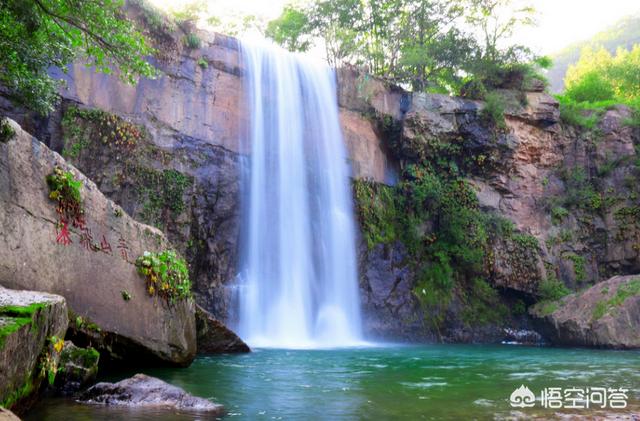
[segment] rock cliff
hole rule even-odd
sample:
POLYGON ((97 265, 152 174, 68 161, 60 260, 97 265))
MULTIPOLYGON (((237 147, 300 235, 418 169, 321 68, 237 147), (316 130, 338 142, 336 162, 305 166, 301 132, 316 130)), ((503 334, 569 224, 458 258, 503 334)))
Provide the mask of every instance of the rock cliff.
POLYGON ((160 230, 136 222, 123 212, 121 208, 103 195, 95 184, 57 154, 9 120, 14 135, 0 145, 0 224, 3 228, 0 234, 0 284, 9 288, 39 290, 58 294, 64 297, 72 315, 73 333, 80 335, 116 359, 125 358, 132 361, 148 358, 176 364, 188 365, 196 353, 194 303, 189 300, 168 301, 158 296, 149 296, 144 279, 136 272, 135 259, 146 251, 158 251, 170 246, 160 230), (83 207, 71 219, 68 214, 71 208, 68 203, 53 200, 46 180, 57 171, 78 185, 83 207))
MULTIPOLYGON (((629 123, 629 110, 623 107, 609 109, 591 130, 562 122, 556 100, 536 87, 535 92, 497 91, 504 106, 505 123, 487 120, 484 102, 433 94, 412 94, 349 67, 337 70, 340 117, 354 180, 371 183, 370 196, 376 200, 380 191, 396 192, 407 187, 404 183, 420 177, 407 175, 409 170, 427 166, 450 185, 461 182, 459 190, 473 189, 468 208, 485 222, 480 269, 456 276, 466 283, 438 307, 438 325, 428 322, 436 309, 424 307, 420 296, 431 292, 419 287, 424 267, 433 266, 432 256, 420 262, 406 237, 371 236, 366 223, 360 218, 360 282, 367 332, 379 337, 455 341, 501 341, 507 329, 528 329, 533 326, 525 308, 545 298, 548 291, 586 288, 611 276, 640 273, 638 128, 629 123), (500 308, 486 319, 478 308, 468 311, 475 301, 485 308, 500 308)), ((80 63, 68 70, 60 108, 48 120, 37 119, 1 100, 0 110, 26 126, 96 183, 97 188, 135 219, 159 227, 190 261, 196 301, 220 320, 232 322, 233 294, 238 258, 240 175, 248 151, 243 130, 248 117, 243 104, 243 70, 236 40, 217 34, 199 33, 203 47, 189 50, 181 41, 179 32, 152 35, 163 51, 155 60, 163 75, 156 80, 145 80, 136 86, 123 85, 115 76, 97 75, 80 63)), ((438 243, 436 216, 411 221, 411 229, 421 247, 438 243)))

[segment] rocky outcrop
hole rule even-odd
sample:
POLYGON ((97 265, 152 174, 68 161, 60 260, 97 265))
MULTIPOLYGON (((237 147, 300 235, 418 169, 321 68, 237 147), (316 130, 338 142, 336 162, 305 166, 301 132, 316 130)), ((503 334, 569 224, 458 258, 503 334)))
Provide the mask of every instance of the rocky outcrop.
POLYGON ((19 419, 13 412, 4 408, 0 408, 0 421, 20 421, 20 417, 19 419))
POLYGON ((62 395, 70 395, 84 388, 91 383, 95 381, 98 371, 99 353, 93 348, 81 348, 76 346, 70 341, 65 341, 62 349, 60 353, 60 358, 58 370, 55 382, 56 387, 62 395))
POLYGON ((620 349, 635 349, 640 348, 640 275, 636 276, 617 276, 593 286, 585 291, 570 295, 557 302, 545 302, 537 304, 531 311, 538 320, 539 327, 552 344, 559 345, 598 347, 620 349))
MULTIPOLYGON (((539 284, 544 280, 557 280, 576 290, 616 275, 640 272, 640 235, 637 151, 640 133, 626 122, 631 112, 623 106, 604 111, 600 123, 591 129, 575 127, 560 120, 558 102, 536 83, 527 90, 498 89, 505 111, 504 127, 498 128, 483 117, 484 102, 436 94, 409 92, 347 66, 337 70, 340 119, 354 177, 394 186, 408 164, 447 161, 473 185, 482 210, 512 222, 523 243, 494 234, 486 278, 508 303, 533 303, 539 299, 539 284)), ((156 63, 163 73, 157 80, 144 80, 135 87, 121 83, 116 76, 97 74, 80 62, 59 76, 66 80, 62 105, 47 121, 33 117, 0 98, 0 110, 19 119, 96 183, 97 187, 135 219, 159 227, 189 260, 196 301, 221 322, 228 322, 239 259, 241 172, 248 152, 243 131, 248 118, 243 102, 243 67, 236 40, 219 34, 198 33, 203 47, 189 50, 182 41, 180 30, 159 34, 148 28, 161 50, 156 63), (133 136, 123 136, 105 129, 107 121, 133 136)), ((437 337, 426 328, 413 290, 418 279, 399 244, 371 247, 360 244, 360 283, 367 330, 375 335, 425 340, 437 337)), ((492 338, 500 338, 500 330, 493 329, 492 338)), ((469 338, 468 332, 451 337, 469 338)), ((527 329, 517 324, 510 329, 527 329)))
POLYGON ((176 411, 197 412, 209 416, 218 416, 224 413, 223 405, 216 404, 206 399, 192 396, 176 386, 171 385, 159 379, 142 374, 137 374, 132 377, 116 383, 98 383, 90 388, 80 396, 79 401, 84 403, 135 408, 140 409, 163 409, 169 411, 176 411))
POLYGON ((65 297, 75 319, 79 317, 95 328, 89 332, 93 344, 115 359, 152 360, 184 365, 189 364, 195 355, 195 320, 193 303, 189 300, 182 300, 171 303, 157 296, 151 297, 147 293, 144 280, 136 273, 135 259, 145 251, 157 251, 170 247, 164 235, 158 230, 134 221, 99 191, 95 184, 44 145, 11 122, 15 135, 9 142, 0 144, 0 224, 3 228, 0 238, 0 283, 8 287, 41 290, 59 294, 65 297), (46 179, 57 166, 82 182, 80 190, 84 212, 80 218, 74 221, 64 219, 57 211, 57 204, 50 199, 46 179))
POLYGON ((237 353, 245 353, 251 351, 247 344, 242 341, 237 335, 200 306, 196 304, 197 354, 237 353))
POLYGON ((12 290, 0 286, 0 407, 24 410, 33 402, 43 384, 52 383, 56 375, 62 341, 68 325, 67 308, 65 299, 58 295, 32 291, 12 290))

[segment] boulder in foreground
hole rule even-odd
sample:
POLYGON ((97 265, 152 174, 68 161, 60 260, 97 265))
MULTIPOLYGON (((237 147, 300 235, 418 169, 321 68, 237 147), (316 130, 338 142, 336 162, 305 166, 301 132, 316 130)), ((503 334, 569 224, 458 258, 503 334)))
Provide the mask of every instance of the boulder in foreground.
POLYGON ((584 291, 572 294, 556 302, 544 302, 537 305, 531 310, 531 314, 535 317, 542 333, 553 345, 581 346, 620 349, 640 349, 640 274, 630 276, 616 276, 604 282, 599 283, 584 291))
POLYGON ((132 377, 116 383, 108 383, 104 382, 94 385, 82 394, 79 401, 84 403, 139 408, 156 408, 189 412, 201 412, 210 415, 221 415, 225 412, 223 406, 213 403, 206 399, 190 395, 180 388, 169 384, 159 379, 142 374, 137 374, 132 377))
POLYGON ((196 305, 197 352, 201 354, 230 353, 246 353, 251 351, 248 345, 243 341, 237 335, 200 306, 196 305))
POLYGON ((11 288, 43 291, 63 295, 72 313, 73 335, 85 334, 92 345, 111 358, 128 362, 162 362, 187 366, 196 354, 194 305, 191 299, 182 299, 169 303, 159 295, 149 296, 144 280, 136 271, 135 260, 146 251, 155 252, 170 248, 168 241, 159 230, 137 222, 124 213, 120 207, 103 195, 93 183, 56 153, 24 131, 13 121, 7 120, 15 134, 5 143, 0 142, 0 225, 2 229, 2 246, 0 250, 0 284, 11 288), (74 189, 79 189, 80 205, 65 198, 73 196, 74 189), (52 176, 60 177, 60 182, 54 185, 51 181, 52 176), (51 186, 64 185, 59 192, 51 186))
POLYGON ((63 297, 56 295, 39 292, 10 290, 0 286, 0 407, 19 410, 28 408, 33 401, 44 382, 52 383, 55 377, 63 339, 68 325, 67 307, 63 297))

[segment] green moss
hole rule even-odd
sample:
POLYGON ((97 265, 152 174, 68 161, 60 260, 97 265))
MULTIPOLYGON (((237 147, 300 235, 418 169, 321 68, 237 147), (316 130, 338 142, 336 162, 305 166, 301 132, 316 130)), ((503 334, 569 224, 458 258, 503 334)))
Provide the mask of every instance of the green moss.
POLYGON ((22 399, 30 395, 33 391, 35 387, 30 373, 25 377, 23 384, 19 387, 15 389, 6 396, 2 402, 0 402, 0 407, 11 409, 10 408, 22 399))
POLYGON ((542 316, 547 316, 555 312, 559 307, 559 302, 557 301, 544 301, 537 304, 536 305, 536 309, 535 311, 542 316))
POLYGON ((559 206, 555 206, 551 211, 551 215, 552 221, 554 225, 558 225, 562 223, 562 222, 569 214, 568 210, 563 207, 559 206))
POLYGON ((628 283, 620 285, 617 289, 615 294, 609 300, 602 300, 597 303, 594 309, 592 316, 595 321, 601 318, 606 314, 609 313, 616 308, 621 306, 627 299, 635 296, 640 295, 640 278, 636 278, 629 281, 628 283))
POLYGON ((0 143, 5 143, 11 140, 15 135, 15 131, 11 126, 6 119, 2 118, 1 120, 0 118, 0 143))
POLYGON ((100 355, 98 351, 92 347, 84 348, 75 347, 71 347, 63 350, 60 357, 60 365, 61 367, 70 362, 76 362, 83 367, 92 367, 98 364, 99 359, 100 355))
POLYGON ((505 130, 507 126, 506 125, 504 114, 505 109, 504 98, 496 92, 491 92, 485 95, 485 104, 479 113, 481 120, 487 124, 500 130, 505 130))
POLYGON ((564 259, 570 260, 573 264, 575 277, 577 282, 582 282, 587 280, 586 265, 586 260, 584 256, 580 256, 574 253, 566 253, 562 255, 564 259))
POLYGON ((398 214, 396 206, 396 192, 394 188, 365 180, 355 180, 353 183, 357 213, 361 223, 363 235, 369 249, 372 249, 377 244, 390 244, 398 238, 397 231, 398 214))
POLYGON ((511 237, 512 240, 523 248, 528 249, 537 250, 539 247, 539 243, 536 237, 528 234, 523 234, 519 233, 517 234, 513 234, 511 237))
POLYGON ((193 33, 189 33, 184 37, 183 42, 185 46, 189 49, 196 49, 200 48, 201 44, 201 40, 200 39, 197 35, 193 33))
POLYGON ((14 305, 0 307, 0 314, 3 318, 4 323, 0 327, 0 349, 2 348, 7 337, 19 330, 24 326, 30 325, 34 328, 37 327, 37 315, 40 309, 41 309, 47 305, 43 303, 35 303, 25 306, 12 306, 14 305))
POLYGON ((462 313, 462 319, 468 326, 481 326, 489 324, 503 322, 509 313, 508 309, 500 300, 498 292, 494 289, 482 278, 475 278, 472 282, 469 289, 467 289, 465 304, 462 313))
POLYGON ((142 127, 127 121, 117 116, 98 109, 83 109, 76 107, 69 107, 65 110, 61 123, 64 143, 63 156, 68 159, 78 159, 89 146, 96 143, 105 146, 131 152, 142 140, 147 134, 142 127))
POLYGON ((140 200, 143 204, 141 215, 143 221, 156 226, 161 226, 163 222, 166 222, 168 216, 176 218, 185 210, 186 206, 183 198, 186 190, 193 184, 193 178, 174 170, 168 170, 158 171, 150 168, 142 167, 137 167, 135 175, 135 181, 136 187, 140 200))
POLYGON ((539 284, 537 293, 540 298, 540 301, 554 301, 559 299, 567 295, 571 292, 565 285, 554 276, 549 276, 539 284))

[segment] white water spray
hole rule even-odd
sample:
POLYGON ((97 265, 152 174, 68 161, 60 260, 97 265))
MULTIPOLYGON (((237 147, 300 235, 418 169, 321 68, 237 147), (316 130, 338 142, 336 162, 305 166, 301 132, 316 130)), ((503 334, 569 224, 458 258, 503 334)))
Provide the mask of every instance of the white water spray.
POLYGON ((243 206, 246 235, 242 239, 243 260, 240 284, 240 334, 251 346, 295 348, 348 346, 361 343, 361 322, 358 292, 352 198, 350 191, 347 157, 339 124, 334 71, 323 63, 311 61, 270 45, 255 46, 243 44, 242 49, 250 123, 250 153, 248 173, 245 178, 246 199, 243 206))

